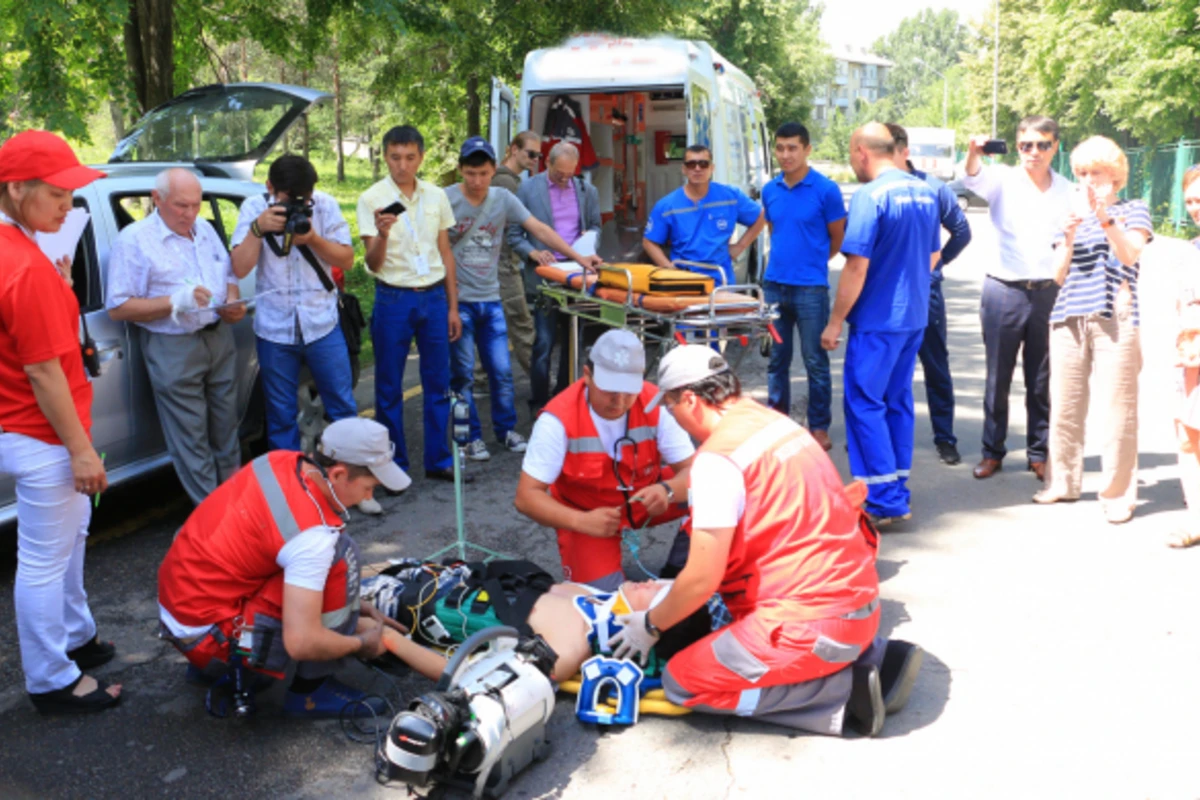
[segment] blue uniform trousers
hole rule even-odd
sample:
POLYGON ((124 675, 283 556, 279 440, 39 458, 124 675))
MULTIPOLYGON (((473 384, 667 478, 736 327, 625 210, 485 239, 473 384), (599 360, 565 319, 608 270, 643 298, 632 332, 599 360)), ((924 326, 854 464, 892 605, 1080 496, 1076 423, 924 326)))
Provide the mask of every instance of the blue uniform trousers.
POLYGON ((935 443, 958 444, 953 429, 955 404, 952 378, 950 370, 947 339, 947 324, 945 302, 941 281, 931 281, 928 323, 918 355, 923 368, 927 402, 933 430, 935 443))
POLYGON ((423 397, 424 425, 424 464, 426 471, 450 469, 453 465, 448 439, 450 364, 450 347, 448 325, 448 304, 444 287, 440 286, 422 291, 400 288, 377 282, 375 304, 372 315, 371 332, 375 355, 375 419, 386 427, 395 446, 394 460, 405 472, 409 470, 403 419, 403 377, 411 343, 416 340, 423 397))
POLYGON ((924 336, 924 330, 897 332, 858 332, 852 328, 847 344, 844 366, 844 408, 850 469, 854 479, 863 480, 868 486, 867 512, 882 516, 897 516, 909 513, 910 493, 906 485, 911 467, 914 441, 914 417, 912 384, 917 354, 924 336))

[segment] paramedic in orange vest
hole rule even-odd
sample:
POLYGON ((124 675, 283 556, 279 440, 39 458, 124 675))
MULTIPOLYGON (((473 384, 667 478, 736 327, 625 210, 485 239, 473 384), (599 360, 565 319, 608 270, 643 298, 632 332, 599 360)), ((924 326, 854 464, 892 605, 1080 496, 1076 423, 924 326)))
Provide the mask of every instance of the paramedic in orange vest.
MULTIPOLYGON (((644 381, 645 355, 641 341, 629 330, 611 329, 599 337, 590 351, 583 377, 553 398, 545 407, 534 426, 528 444, 515 497, 515 508, 539 524, 556 529, 565 579, 613 592, 622 580, 622 528, 641 528, 648 520, 655 525, 684 516, 689 466, 695 451, 690 439, 670 415, 646 409, 657 388, 644 381)), ((686 560, 687 534, 681 530, 668 565, 686 560)))
POLYGON ((160 634, 180 649, 189 661, 188 681, 210 683, 229 675, 234 646, 248 669, 281 679, 291 661, 298 662, 295 678, 284 697, 284 713, 312 717, 337 716, 347 704, 365 696, 330 677, 344 656, 373 659, 384 653, 380 614, 359 602, 360 563, 356 544, 343 532, 345 511, 370 496, 377 485, 400 492, 412 482, 395 463, 387 429, 372 420, 353 417, 332 422, 324 431, 312 458, 298 452, 275 451, 255 459, 218 488, 193 511, 175 538, 159 571, 160 634))
POLYGON ((692 541, 687 562, 666 598, 656 608, 620 617, 626 628, 611 640, 617 657, 645 654, 664 630, 684 619, 719 591, 735 621, 673 656, 662 676, 667 699, 700 711, 739 715, 813 732, 839 734, 850 728, 870 737, 879 732, 887 709, 897 710, 906 702, 922 658, 919 647, 876 639, 880 616, 875 559, 878 535, 850 495, 821 445, 794 421, 742 395, 739 381, 722 357, 702 345, 686 345, 666 354, 660 366, 659 391, 649 408, 665 407, 684 430, 701 443, 691 474, 692 541))

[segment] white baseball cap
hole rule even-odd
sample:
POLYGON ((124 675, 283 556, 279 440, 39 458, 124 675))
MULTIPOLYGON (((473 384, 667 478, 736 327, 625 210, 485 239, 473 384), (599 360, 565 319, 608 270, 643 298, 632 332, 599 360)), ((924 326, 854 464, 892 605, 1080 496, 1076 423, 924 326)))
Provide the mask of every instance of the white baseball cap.
POLYGON ((658 392, 645 409, 651 411, 657 407, 666 393, 679 388, 689 386, 714 375, 729 371, 729 365, 721 355, 706 345, 690 344, 674 348, 664 356, 659 365, 658 392))
POLYGON ((593 365, 592 378, 597 388, 603 391, 636 394, 642 391, 644 381, 645 357, 643 345, 636 335, 627 330, 614 328, 600 336, 590 350, 590 359, 593 365))
POLYGON ((384 487, 394 492, 404 491, 413 481, 393 460, 394 446, 385 427, 376 421, 358 417, 351 417, 332 422, 323 432, 316 448, 319 453, 344 464, 368 468, 384 487))

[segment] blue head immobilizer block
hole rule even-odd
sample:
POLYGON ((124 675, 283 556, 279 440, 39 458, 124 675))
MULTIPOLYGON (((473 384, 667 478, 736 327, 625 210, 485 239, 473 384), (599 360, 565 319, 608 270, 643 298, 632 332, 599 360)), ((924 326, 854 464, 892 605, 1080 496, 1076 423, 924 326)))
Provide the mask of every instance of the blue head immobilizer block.
POLYGON ((634 661, 601 656, 595 656, 584 662, 581 669, 582 681, 577 697, 576 714, 581 722, 606 725, 631 725, 637 723, 641 690, 644 673, 634 661), (616 690, 617 706, 615 712, 602 702, 601 693, 606 686, 611 686, 616 690))

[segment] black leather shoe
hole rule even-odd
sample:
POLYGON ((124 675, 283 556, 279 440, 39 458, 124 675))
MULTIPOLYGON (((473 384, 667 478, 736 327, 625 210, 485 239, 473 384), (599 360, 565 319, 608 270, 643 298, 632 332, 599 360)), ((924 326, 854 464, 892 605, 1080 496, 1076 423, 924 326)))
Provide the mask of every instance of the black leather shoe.
POLYGON ((955 445, 947 442, 935 442, 935 444, 940 460, 947 465, 956 465, 962 462, 961 456, 955 445))
POLYGON ((853 680, 851 694, 845 709, 844 728, 849 728, 864 736, 872 737, 878 734, 882 727, 886 713, 885 704, 883 699, 879 671, 874 665, 857 663, 851 666, 853 680))
MULTIPOLYGON (((452 467, 440 470, 426 470, 426 477, 429 479, 454 483, 454 471, 452 467)), ((464 484, 474 483, 474 476, 463 472, 461 477, 464 484)))
POLYGON ((68 658, 75 661, 80 670, 90 670, 105 664, 112 660, 115 655, 116 649, 114 644, 110 642, 100 642, 97 635, 91 640, 79 647, 67 652, 68 658))
POLYGON ((892 714, 901 710, 907 703, 923 661, 923 650, 918 645, 900 640, 888 640, 880 673, 881 686, 886 714, 892 714))

